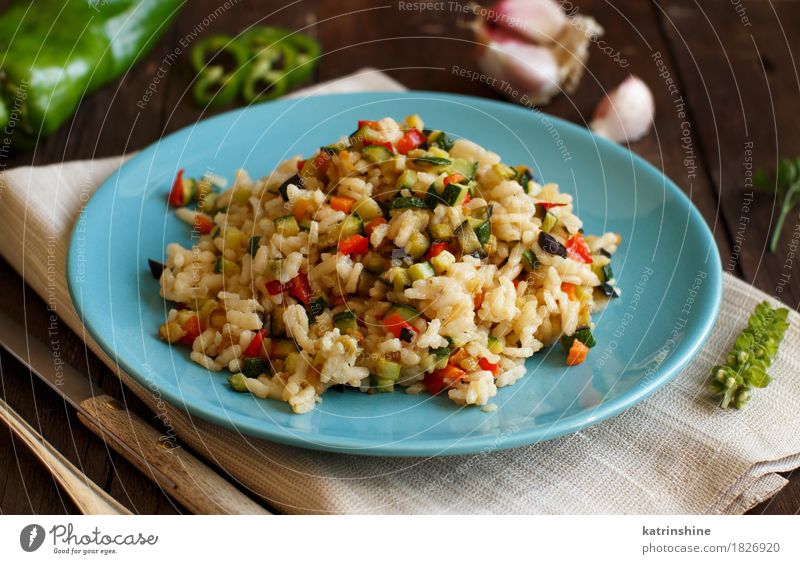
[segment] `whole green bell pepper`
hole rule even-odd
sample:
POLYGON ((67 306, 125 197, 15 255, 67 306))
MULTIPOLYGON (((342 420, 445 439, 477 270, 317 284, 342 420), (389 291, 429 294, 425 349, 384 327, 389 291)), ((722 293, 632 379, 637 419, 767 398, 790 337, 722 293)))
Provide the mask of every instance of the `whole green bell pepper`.
POLYGON ((13 146, 19 148, 30 147, 40 138, 50 135, 72 116, 83 97, 123 74, 149 50, 165 31, 184 3, 178 0, 12 0, 11 5, 0 14, 0 127, 13 146))

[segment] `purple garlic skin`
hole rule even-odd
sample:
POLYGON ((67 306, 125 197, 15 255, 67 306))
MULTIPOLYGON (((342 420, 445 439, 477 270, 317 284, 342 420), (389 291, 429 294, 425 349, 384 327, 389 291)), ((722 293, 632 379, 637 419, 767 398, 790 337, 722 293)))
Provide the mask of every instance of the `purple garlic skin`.
POLYGON ((641 79, 631 74, 616 88, 605 96, 596 107, 590 127, 596 134, 616 142, 634 142, 645 136, 651 129, 655 113, 655 105, 652 93, 647 85, 641 79))
POLYGON ((602 35, 603 30, 593 18, 586 16, 567 17, 559 3, 554 0, 500 0, 485 11, 485 19, 476 21, 472 26, 478 43, 477 60, 482 71, 493 79, 490 84, 511 99, 524 104, 545 104, 561 92, 572 93, 582 77, 588 57, 589 45, 592 39, 602 35))

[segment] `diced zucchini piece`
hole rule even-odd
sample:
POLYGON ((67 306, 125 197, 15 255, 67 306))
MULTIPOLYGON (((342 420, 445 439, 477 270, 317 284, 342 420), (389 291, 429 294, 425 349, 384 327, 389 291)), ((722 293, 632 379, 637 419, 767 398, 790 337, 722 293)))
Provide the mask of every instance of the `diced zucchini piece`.
POLYGON ((395 291, 400 291, 411 286, 411 280, 406 269, 401 267, 391 267, 385 274, 383 278, 388 284, 392 286, 395 291))
POLYGON ((408 242, 405 248, 405 252, 415 260, 417 260, 426 254, 431 244, 425 234, 420 231, 415 231, 410 237, 408 242))
POLYGON ((423 132, 427 135, 428 141, 428 145, 431 147, 438 147, 448 152, 453 146, 453 140, 444 132, 440 130, 426 130, 423 132))
POLYGON ((312 221, 310 218, 304 217, 298 224, 301 230, 305 231, 309 231, 311 227, 311 223, 312 221))
POLYGON ((443 369, 447 366, 450 356, 451 350, 449 346, 447 347, 443 347, 431 350, 431 353, 436 357, 436 361, 435 368, 439 369, 443 369))
POLYGON ((434 241, 448 242, 452 240, 453 236, 453 230, 449 225, 444 223, 429 225, 429 231, 431 236, 434 241))
POLYGON ((549 233, 557 225, 558 219, 554 214, 549 211, 546 211, 544 218, 542 221, 542 228, 541 226, 542 231, 549 233))
POLYGON ((386 260, 378 253, 374 251, 369 251, 363 259, 364 268, 369 272, 380 275, 386 270, 386 260))
POLYGON ((295 373, 302 364, 300 364, 304 362, 302 354, 298 352, 290 352, 284 361, 284 367, 283 371, 289 373, 295 373))
POLYGON ((356 202, 353 207, 353 212, 357 214, 364 222, 368 222, 371 220, 382 216, 383 212, 379 204, 372 197, 365 197, 356 202))
POLYGON ((351 134, 349 140, 353 148, 360 151, 363 147, 365 142, 377 142, 381 141, 379 132, 372 130, 368 125, 364 125, 351 134))
POLYGON ((397 315, 406 322, 411 322, 420 316, 420 312, 414 308, 406 304, 394 303, 390 307, 386 312, 384 317, 388 317, 393 314, 397 315))
POLYGON ((531 189, 531 184, 534 180, 533 181, 533 176, 530 170, 527 166, 519 165, 513 168, 516 173, 515 179, 522 187, 526 193, 530 193, 531 189))
POLYGON ((363 230, 363 222, 359 216, 351 214, 347 216, 341 225, 339 236, 342 239, 358 234, 361 234, 363 230))
POLYGON ((424 200, 426 207, 432 210, 434 210, 438 204, 444 204, 442 193, 444 189, 443 182, 443 178, 439 177, 429 187, 424 200))
POLYGON ((565 353, 568 353, 573 343, 576 339, 589 348, 595 347, 596 342, 589 328, 583 327, 576 330, 573 335, 563 335, 560 340, 563 349, 565 353))
POLYGON ((248 389, 246 385, 246 377, 242 372, 230 375, 228 379, 229 384, 234 391, 239 392, 248 392, 248 389))
POLYGON ((491 224, 489 220, 486 220, 474 230, 479 242, 483 245, 487 244, 490 238, 491 234, 491 224))
POLYGON ((389 149, 381 145, 369 145, 362 148, 361 153, 362 157, 369 162, 375 164, 385 162, 392 159, 394 155, 389 149))
POLYGON ((380 357, 376 362, 375 371, 379 379, 394 381, 396 381, 400 378, 401 366, 400 364, 386 359, 384 357, 380 357))
POLYGON ((398 178, 395 187, 397 191, 404 189, 411 190, 416 182, 417 180, 417 172, 411 169, 405 169, 398 178))
POLYGON ((357 329, 358 327, 356 316, 351 311, 345 311, 334 314, 333 319, 333 325, 343 333, 349 329, 357 329))
POLYGON ((259 248, 260 236, 254 236, 250 238, 248 245, 248 252, 251 257, 255 257, 256 254, 259 248))
POLYGON ((431 263, 427 262, 413 264, 408 270, 408 274, 412 281, 424 280, 435 276, 435 272, 431 263))
POLYGON ((221 273, 225 276, 232 276, 238 274, 240 271, 239 265, 231 260, 226 259, 220 256, 215 263, 214 272, 217 273, 221 273))
POLYGON ((395 197, 391 202, 391 209, 421 208, 427 207, 426 202, 419 198, 415 197, 395 197))
POLYGON ((393 380, 385 379, 375 376, 373 376, 373 382, 376 390, 380 393, 394 393, 394 386, 395 382, 393 380))
POLYGON ((250 357, 241 359, 242 373, 245 377, 252 378, 256 378, 262 374, 268 373, 268 365, 263 359, 256 357, 250 357))
POLYGON ((296 236, 300 231, 300 229, 296 219, 293 215, 287 215, 274 220, 275 227, 278 234, 285 236, 296 236))
POLYGON ((538 259, 535 255, 531 250, 525 250, 522 255, 522 263, 524 268, 527 272, 531 272, 542 266, 538 259))
POLYGON ((423 156, 412 159, 414 164, 420 166, 431 166, 436 167, 443 166, 447 166, 452 164, 452 160, 447 158, 428 155, 423 156))
POLYGON ((441 195, 441 198, 446 205, 451 206, 456 206, 462 203, 469 192, 469 189, 467 185, 456 183, 449 183, 444 189, 441 195))
POLYGON ((478 161, 471 161, 466 159, 456 158, 448 169, 455 173, 459 173, 466 177, 467 181, 471 181, 474 177, 477 171, 478 165, 478 161))
POLYGON ((440 275, 445 274, 450 267, 457 261, 454 255, 448 251, 443 251, 431 259, 430 260, 436 274, 440 275))
POLYGON ((320 148, 320 151, 329 154, 327 155, 332 155, 337 154, 346 148, 348 148, 346 144, 342 142, 338 142, 333 144, 327 145, 320 148))
POLYGON ((360 273, 357 288, 358 293, 365 296, 368 295, 372 287, 374 286, 378 279, 376 275, 365 270, 360 273))
POLYGON ((284 336, 286 332, 286 327, 283 318, 285 307, 281 306, 277 306, 270 316, 270 335, 273 337, 277 337, 284 336))
POLYGON ((293 340, 289 339, 273 339, 271 345, 271 355, 276 358, 284 359, 291 353, 297 351, 297 348, 293 340))
POLYGON ((503 345, 497 337, 490 335, 488 338, 488 343, 487 347, 489 351, 495 354, 499 354, 503 352, 504 348, 503 345))
POLYGON ((602 273, 603 275, 601 279, 604 282, 609 282, 614 279, 613 271, 610 264, 602 266, 602 273))
POLYGON ((455 235, 461 248, 463 254, 476 256, 481 258, 485 255, 480 242, 472 227, 470 225, 468 220, 465 220, 462 224, 457 227, 455 231, 455 235))
POLYGON ((492 170, 502 178, 509 179, 514 179, 517 174, 515 170, 509 166, 503 163, 499 163, 492 165, 492 170))
POLYGON ((491 218, 493 209, 493 205, 488 205, 472 210, 471 217, 482 221, 480 222, 487 221, 491 218))

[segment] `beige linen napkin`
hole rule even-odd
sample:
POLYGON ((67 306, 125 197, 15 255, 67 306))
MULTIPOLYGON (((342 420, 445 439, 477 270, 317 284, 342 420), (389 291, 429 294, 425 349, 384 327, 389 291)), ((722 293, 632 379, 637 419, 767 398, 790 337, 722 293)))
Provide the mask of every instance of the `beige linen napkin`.
MULTIPOLYGON (((756 393, 744 411, 721 411, 707 398, 705 384, 709 368, 723 356, 755 305, 768 296, 726 274, 721 312, 717 325, 700 354, 682 374, 649 399, 613 419, 565 437, 537 445, 476 455, 427 459, 366 457, 318 452, 251 439, 191 417, 178 408, 157 406, 159 399, 124 373, 119 374, 125 385, 155 411, 169 418, 180 439, 284 512, 397 513, 741 513, 777 492, 787 481, 776 473, 800 466, 800 317, 792 311, 790 328, 771 372, 774 382, 756 393)), ((54 304, 59 315, 78 335, 86 336, 70 302, 64 273, 69 236, 84 201, 119 165, 124 157, 9 170, 0 176, 0 251, 44 300, 54 304)), ((366 69, 356 75, 315 87, 315 92, 399 89, 403 87, 374 70, 366 69)), ((88 347, 118 372, 108 355, 88 338, 88 347)))

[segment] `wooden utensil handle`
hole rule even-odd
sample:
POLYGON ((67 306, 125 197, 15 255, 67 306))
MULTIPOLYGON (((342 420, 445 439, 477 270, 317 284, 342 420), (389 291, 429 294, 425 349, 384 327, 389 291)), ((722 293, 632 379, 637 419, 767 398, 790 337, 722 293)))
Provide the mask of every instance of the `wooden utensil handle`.
POLYGON ((0 419, 7 423, 16 436, 26 444, 34 454, 48 469, 54 478, 73 501, 80 512, 87 515, 129 515, 130 511, 106 493, 68 460, 8 405, 0 398, 0 419))
POLYGON ((124 405, 108 395, 99 395, 84 401, 81 406, 87 413, 78 412, 79 419, 90 429, 140 470, 160 485, 165 492, 195 514, 268 514, 265 509, 240 492, 222 477, 176 443, 174 439, 160 435, 157 430, 126 409, 124 405))

